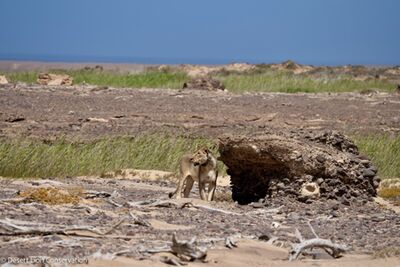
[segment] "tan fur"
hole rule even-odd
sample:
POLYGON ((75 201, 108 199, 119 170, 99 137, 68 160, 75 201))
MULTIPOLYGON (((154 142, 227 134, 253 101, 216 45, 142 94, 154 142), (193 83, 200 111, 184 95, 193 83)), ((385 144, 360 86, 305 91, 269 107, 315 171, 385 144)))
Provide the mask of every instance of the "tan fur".
POLYGON ((199 185, 199 195, 202 200, 211 201, 213 200, 216 184, 218 173, 216 166, 216 159, 211 153, 208 148, 202 148, 192 155, 187 154, 182 157, 180 163, 180 175, 177 188, 175 192, 170 194, 170 197, 175 196, 175 198, 188 197, 195 181, 197 181, 199 185), (205 188, 208 183, 208 189, 205 188))

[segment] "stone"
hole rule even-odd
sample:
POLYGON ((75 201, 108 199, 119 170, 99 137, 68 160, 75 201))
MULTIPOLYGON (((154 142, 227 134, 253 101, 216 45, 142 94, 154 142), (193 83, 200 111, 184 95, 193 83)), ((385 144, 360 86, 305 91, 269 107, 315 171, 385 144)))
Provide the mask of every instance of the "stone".
POLYGON ((7 79, 4 75, 0 75, 0 85, 4 85, 9 83, 7 79))
POLYGON ((308 182, 303 184, 301 190, 300 189, 300 193, 302 196, 313 197, 319 197, 320 193, 320 189, 317 183, 312 182, 308 182))
POLYGON ((38 76, 37 82, 42 85, 56 86, 65 85, 69 86, 73 84, 73 78, 68 75, 60 74, 40 73, 38 76))
POLYGON ((363 176, 366 177, 373 177, 375 176, 375 172, 369 168, 370 169, 364 169, 362 173, 363 176))

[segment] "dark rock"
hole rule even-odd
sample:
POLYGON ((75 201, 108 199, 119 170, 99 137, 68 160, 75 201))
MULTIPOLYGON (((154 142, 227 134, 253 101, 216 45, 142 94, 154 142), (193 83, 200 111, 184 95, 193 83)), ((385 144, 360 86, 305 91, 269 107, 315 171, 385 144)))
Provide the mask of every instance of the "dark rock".
POLYGON ((321 163, 324 163, 326 160, 324 156, 322 155, 317 155, 316 160, 321 163))
POLYGON ((364 169, 362 173, 363 176, 366 177, 373 177, 375 176, 375 172, 373 171, 369 168, 370 169, 364 169))
POLYGON ((220 90, 224 90, 225 86, 219 81, 210 77, 202 77, 200 78, 193 78, 193 79, 189 81, 184 83, 182 88, 185 89, 192 89, 207 90, 211 91, 220 90))

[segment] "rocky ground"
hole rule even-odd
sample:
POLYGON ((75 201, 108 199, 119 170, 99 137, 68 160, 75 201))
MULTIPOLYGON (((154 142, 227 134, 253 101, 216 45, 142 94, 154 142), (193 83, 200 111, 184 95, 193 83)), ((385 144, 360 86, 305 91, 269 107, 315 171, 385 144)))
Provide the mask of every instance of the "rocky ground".
MULTIPOLYGON (((307 223, 312 225, 319 237, 330 239, 338 243, 351 246, 351 254, 372 254, 385 249, 400 246, 398 235, 400 228, 400 215, 391 209, 386 209, 374 202, 367 202, 361 205, 356 203, 346 206, 335 200, 319 201, 309 204, 277 198, 272 199, 267 205, 239 205, 231 201, 223 201, 223 196, 230 193, 229 187, 219 185, 217 194, 219 200, 210 204, 198 200, 198 194, 193 193, 194 199, 168 200, 166 194, 174 189, 174 183, 168 180, 150 181, 143 180, 136 174, 112 178, 82 177, 47 180, 27 180, 1 179, 0 217, 0 258, 44 255, 50 257, 76 258, 93 260, 98 259, 109 259, 115 256, 131 257, 135 259, 160 261, 159 255, 151 256, 148 250, 170 245, 172 234, 177 233, 178 238, 188 240, 196 235, 200 244, 210 249, 223 246, 225 237, 232 237, 236 240, 254 240, 262 246, 273 244, 281 248, 280 261, 286 260, 292 242, 296 243, 295 229, 299 229, 305 238, 314 237, 307 223), (56 188, 72 193, 79 189, 78 198, 72 203, 52 205, 28 197, 22 193, 33 188, 56 188), (184 205, 185 201, 193 203, 184 205)), ((316 258, 327 258, 321 253, 317 253, 316 258)))
POLYGON ((238 95, 226 92, 214 92, 194 90, 138 89, 121 89, 87 86, 57 87, 36 85, 32 86, 18 84, 0 87, 0 136, 10 137, 19 136, 28 136, 42 138, 50 138, 62 135, 68 137, 91 138, 107 135, 121 135, 157 131, 164 131, 205 135, 212 138, 227 133, 242 134, 260 132, 267 128, 291 129, 295 128, 310 129, 337 129, 346 133, 361 132, 379 132, 398 134, 400 130, 400 94, 378 93, 365 94, 353 93, 331 94, 305 94, 251 93, 238 95))

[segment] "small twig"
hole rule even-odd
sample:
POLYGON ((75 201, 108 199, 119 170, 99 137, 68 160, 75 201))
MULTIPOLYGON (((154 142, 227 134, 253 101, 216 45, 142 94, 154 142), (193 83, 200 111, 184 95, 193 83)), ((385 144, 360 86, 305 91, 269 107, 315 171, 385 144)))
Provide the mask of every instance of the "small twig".
POLYGON ((192 207, 203 209, 215 212, 217 212, 230 215, 236 215, 240 216, 244 214, 242 214, 238 213, 225 210, 211 207, 203 205, 192 205, 192 207))
POLYGON ((307 223, 313 234, 316 238, 320 238, 319 237, 316 233, 310 222, 311 221, 307 221, 307 223))
POLYGON ((280 211, 280 210, 283 206, 283 205, 276 208, 268 209, 259 209, 247 212, 247 213, 244 214, 246 215, 256 215, 263 214, 276 213, 280 211))
POLYGON ((111 199, 105 199, 105 201, 111 204, 116 207, 119 207, 117 208, 124 206, 122 205, 118 203, 117 203, 111 199))

